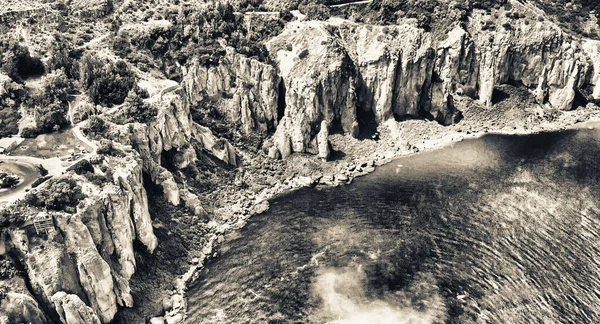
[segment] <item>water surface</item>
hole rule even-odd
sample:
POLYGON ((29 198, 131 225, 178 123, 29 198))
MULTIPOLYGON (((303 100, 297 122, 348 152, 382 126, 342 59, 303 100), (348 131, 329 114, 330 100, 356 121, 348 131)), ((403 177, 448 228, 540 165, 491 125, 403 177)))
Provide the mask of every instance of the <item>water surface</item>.
POLYGON ((305 188, 274 199, 269 211, 251 219, 245 228, 227 236, 220 257, 210 262, 199 280, 188 291, 188 322, 193 323, 478 323, 600 323, 600 301, 599 204, 600 131, 586 129, 522 136, 491 135, 458 143, 444 149, 398 159, 348 186, 333 188, 305 188))

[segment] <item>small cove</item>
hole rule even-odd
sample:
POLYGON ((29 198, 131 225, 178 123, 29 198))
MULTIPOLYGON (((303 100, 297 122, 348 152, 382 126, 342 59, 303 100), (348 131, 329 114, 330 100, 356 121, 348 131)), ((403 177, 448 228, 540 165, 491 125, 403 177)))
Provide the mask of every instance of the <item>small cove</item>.
POLYGON ((304 188, 272 199, 270 211, 253 217, 243 229, 227 235, 217 258, 209 262, 199 278, 188 290, 188 323, 322 323, 326 322, 353 323, 474 323, 479 321, 520 323, 541 322, 600 322, 599 237, 597 233, 600 211, 598 204, 600 159, 599 130, 581 129, 528 135, 489 135, 456 143, 443 149, 397 159, 347 186, 327 188, 304 188))

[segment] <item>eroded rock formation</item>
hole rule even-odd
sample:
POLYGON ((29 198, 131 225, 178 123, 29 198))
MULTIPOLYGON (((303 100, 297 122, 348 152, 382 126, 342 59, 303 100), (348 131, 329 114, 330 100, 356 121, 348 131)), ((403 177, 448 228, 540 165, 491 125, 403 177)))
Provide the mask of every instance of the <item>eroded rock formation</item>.
MULTIPOLYGON (((477 12, 464 27, 458 23, 446 33, 428 32, 407 23, 393 26, 379 26, 359 24, 339 19, 325 21, 296 21, 288 24, 282 33, 266 44, 275 69, 251 59, 241 58, 230 49, 225 58, 215 67, 204 67, 196 61, 185 72, 184 90, 190 102, 214 101, 221 113, 246 131, 270 129, 269 124, 277 125, 271 143, 277 150, 269 150, 272 157, 285 157, 295 152, 319 153, 316 141, 323 120, 331 131, 356 136, 359 132, 358 112, 365 111, 380 123, 392 118, 425 117, 446 125, 458 121, 461 115, 454 104, 456 96, 470 96, 493 110, 494 88, 502 84, 512 84, 527 87, 540 103, 559 110, 572 110, 576 95, 582 94, 589 99, 600 99, 599 41, 575 39, 550 22, 498 19, 494 28, 483 27, 484 12, 477 12), (274 120, 274 115, 281 119, 277 124, 274 120)), ((531 10, 515 3, 523 11, 531 10)))
MULTIPOLYGON (((45 237, 35 235, 28 228, 10 229, 7 236, 7 245, 24 263, 32 291, 38 301, 42 302, 42 308, 52 313, 48 316, 58 318, 64 323, 106 323, 112 320, 119 306, 131 307, 134 302, 130 292, 129 281, 135 272, 134 241, 139 241, 150 253, 157 247, 157 240, 154 234, 148 209, 148 202, 142 179, 142 160, 132 155, 120 160, 110 160, 111 166, 114 170, 112 179, 101 188, 86 182, 81 178, 84 192, 88 197, 81 202, 75 214, 53 213, 56 230, 45 237)), ((77 179, 75 175, 67 175, 77 179)))

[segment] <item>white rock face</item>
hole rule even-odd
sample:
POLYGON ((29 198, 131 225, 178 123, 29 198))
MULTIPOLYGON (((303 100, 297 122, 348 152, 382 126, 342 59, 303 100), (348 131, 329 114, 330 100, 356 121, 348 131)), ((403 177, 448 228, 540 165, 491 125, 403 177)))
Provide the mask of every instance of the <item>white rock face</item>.
POLYGON ((587 39, 582 42, 582 47, 585 52, 589 57, 593 65, 593 73, 590 82, 594 85, 592 97, 597 100, 600 99, 600 41, 596 41, 587 39))
POLYGON ((59 229, 64 233, 67 252, 73 256, 80 282, 82 288, 89 300, 90 306, 104 323, 111 321, 116 313, 117 309, 117 297, 114 292, 114 284, 110 266, 100 255, 96 247, 88 229, 81 220, 79 215, 75 215, 69 219, 61 217, 57 218, 57 224, 59 229))
POLYGON ((600 99, 600 42, 589 40, 573 40, 550 22, 515 20, 511 28, 502 28, 500 19, 495 30, 482 30, 481 22, 475 18, 465 29, 457 25, 444 38, 407 24, 392 26, 374 26, 339 20, 323 21, 302 21, 289 23, 282 33, 266 44, 275 66, 276 74, 264 64, 241 59, 229 49, 228 53, 217 67, 204 68, 195 63, 187 71, 185 92, 190 101, 215 100, 221 112, 247 132, 253 129, 265 130, 254 120, 242 116, 271 116, 264 111, 274 112, 279 105, 279 122, 272 122, 276 127, 273 144, 284 158, 295 152, 318 154, 317 135, 321 122, 326 121, 330 131, 338 131, 355 136, 359 133, 357 111, 371 112, 379 123, 394 117, 425 116, 444 124, 452 124, 458 112, 454 106, 454 96, 471 96, 491 108, 495 87, 502 84, 515 83, 528 87, 540 102, 562 110, 572 109, 576 92, 589 84, 593 90, 591 98, 600 99), (240 89, 239 83, 252 84, 251 90, 240 89), (259 94, 264 94, 283 103, 278 105, 259 94), (276 91, 278 77, 285 91, 276 91))
POLYGON ((246 134, 262 132, 266 134, 269 130, 273 130, 277 124, 278 104, 279 78, 274 67, 236 53, 232 48, 227 48, 227 54, 217 66, 206 66, 195 60, 183 71, 184 77, 183 84, 188 102, 192 105, 208 101, 213 101, 217 110, 230 122, 241 125, 241 130, 246 134))
POLYGON ((94 311, 89 307, 76 295, 70 294, 63 292, 57 292, 52 298, 61 321, 64 324, 99 324, 101 323, 94 311))
POLYGON ((356 124, 356 80, 355 69, 352 61, 342 46, 337 42, 324 23, 317 22, 291 23, 282 34, 270 41, 267 46, 277 66, 285 86, 285 113, 276 130, 275 143, 284 158, 288 149, 288 142, 291 141, 292 152, 316 152, 315 138, 317 125, 326 120, 327 127, 338 128, 348 135, 357 135, 356 124))
POLYGON ((595 68, 588 61, 589 55, 584 48, 588 47, 591 52, 593 48, 588 45, 583 46, 577 41, 572 40, 557 27, 546 22, 535 22, 527 25, 523 23, 516 28, 505 29, 501 28, 493 34, 493 42, 489 41, 491 34, 487 32, 479 32, 475 38, 476 45, 481 53, 479 85, 479 97, 482 103, 491 106, 493 87, 503 83, 516 82, 535 90, 536 96, 541 103, 547 102, 556 109, 567 110, 572 109, 576 88, 582 87, 586 80, 586 75, 595 68))
POLYGON ((121 160, 111 162, 114 168, 113 177, 114 183, 105 184, 101 190, 85 185, 84 190, 89 197, 80 203, 77 212, 73 214, 55 213, 54 218, 57 231, 51 234, 47 240, 41 240, 36 237, 30 241, 23 230, 11 230, 10 235, 10 246, 16 251, 27 266, 27 273, 34 295, 45 304, 54 306, 62 321, 67 324, 80 323, 111 322, 119 306, 132 307, 134 302, 130 290, 129 281, 135 272, 136 266, 133 243, 137 240, 151 252, 155 249, 158 243, 154 234, 150 217, 146 192, 143 185, 141 160, 132 156, 121 160))
POLYGON ((322 120, 320 128, 321 126, 321 128, 317 136, 318 154, 318 155, 321 159, 325 160, 329 159, 330 153, 329 142, 328 138, 329 134, 327 122, 322 120))
MULTIPOLYGON (((28 293, 26 292, 9 291, 0 301, 0 324, 25 323, 38 323, 43 324, 48 323, 48 321, 36 299, 28 293)), ((24 288, 25 285, 22 279, 16 279, 20 282, 15 282, 15 278, 10 284, 16 284, 22 287, 9 286, 12 290, 21 290, 18 288, 24 288)))
POLYGON ((148 124, 112 125, 107 137, 119 143, 132 146, 141 156, 143 171, 147 173, 155 184, 162 186, 165 198, 173 205, 179 205, 182 200, 192 211, 202 209, 197 198, 186 189, 180 189, 173 176, 164 166, 168 163, 179 169, 195 164, 197 160, 196 152, 193 146, 194 142, 200 144, 202 148, 229 165, 237 165, 237 156, 233 147, 228 141, 216 137, 208 128, 198 125, 191 119, 190 106, 177 90, 163 95, 157 104, 159 108, 158 115, 148 124), (168 161, 165 160, 165 154, 169 157, 168 161))

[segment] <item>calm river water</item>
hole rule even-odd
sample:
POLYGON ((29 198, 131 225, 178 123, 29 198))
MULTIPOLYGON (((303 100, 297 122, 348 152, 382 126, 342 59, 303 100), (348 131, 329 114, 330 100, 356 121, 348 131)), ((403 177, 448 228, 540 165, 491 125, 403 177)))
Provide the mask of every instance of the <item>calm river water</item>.
POLYGON ((189 323, 580 323, 600 323, 600 208, 598 201, 600 190, 600 131, 586 129, 522 136, 488 135, 478 139, 466 140, 444 149, 398 159, 367 176, 355 180, 352 185, 334 188, 305 188, 274 199, 268 212, 252 218, 244 229, 226 237, 219 257, 208 264, 200 279, 188 291, 189 323))

